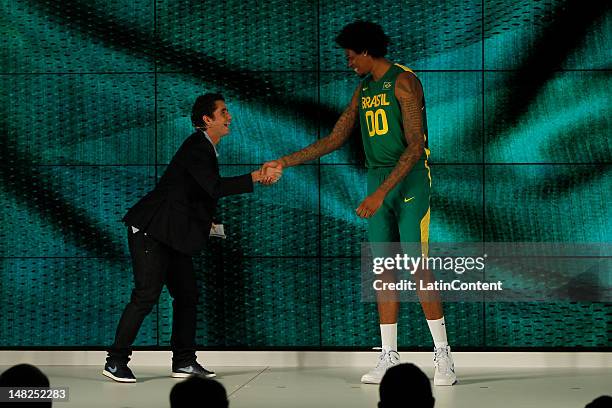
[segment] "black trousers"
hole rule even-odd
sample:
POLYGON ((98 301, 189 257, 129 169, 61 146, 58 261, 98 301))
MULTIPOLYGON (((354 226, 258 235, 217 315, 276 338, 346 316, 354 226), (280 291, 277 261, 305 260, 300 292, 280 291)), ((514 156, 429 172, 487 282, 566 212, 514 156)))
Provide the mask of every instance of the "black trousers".
POLYGON ((173 299, 173 321, 171 341, 171 346, 173 353, 173 364, 182 364, 195 360, 195 345, 196 311, 198 300, 198 293, 192 259, 189 255, 183 254, 154 239, 149 235, 140 231, 134 233, 128 226, 128 243, 132 261, 135 286, 131 294, 131 299, 125 308, 119 322, 116 332, 115 341, 108 351, 108 359, 114 359, 127 363, 132 351, 132 345, 145 318, 157 303, 164 284, 168 287, 169 292, 173 299))

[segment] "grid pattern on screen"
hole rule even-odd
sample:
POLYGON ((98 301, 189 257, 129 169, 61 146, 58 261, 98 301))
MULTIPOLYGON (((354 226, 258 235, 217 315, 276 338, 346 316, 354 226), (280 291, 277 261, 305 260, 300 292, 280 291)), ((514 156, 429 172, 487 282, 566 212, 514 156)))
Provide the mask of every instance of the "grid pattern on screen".
MULTIPOLYGON (((124 226, 119 221, 126 210, 155 185, 178 146, 192 131, 189 114, 194 97, 209 90, 224 93, 234 118, 231 135, 220 146, 222 175, 238 175, 327 135, 358 82, 333 39, 344 25, 359 18, 380 23, 392 40, 388 57, 414 69, 422 81, 427 105, 433 181, 430 242, 611 242, 612 214, 606 202, 612 185, 610 135, 612 68, 612 14, 603 2, 478 0, 426 1, 229 1, 217 9, 177 0, 78 0, 48 1, 8 0, 0 5, 0 129, 3 139, 0 149, 0 316, 0 347, 97 347, 109 345, 132 283, 124 226)), ((367 224, 353 214, 365 192, 365 172, 358 134, 343 148, 315 162, 288 170, 278 184, 250 195, 230 197, 220 202, 219 214, 227 228, 228 240, 214 241, 195 262, 200 290, 197 341, 200 346, 222 349, 249 348, 365 349, 379 344, 376 305, 361 302, 358 277, 360 243, 366 240, 367 224)), ((496 349, 510 347, 610 347, 610 303, 551 302, 534 304, 481 302, 445 304, 450 343, 459 348, 496 349)), ((166 291, 139 333, 136 346, 168 346, 172 324, 172 301, 166 291)), ((408 348, 429 348, 432 343, 418 304, 404 304, 401 311, 399 345, 408 348)))

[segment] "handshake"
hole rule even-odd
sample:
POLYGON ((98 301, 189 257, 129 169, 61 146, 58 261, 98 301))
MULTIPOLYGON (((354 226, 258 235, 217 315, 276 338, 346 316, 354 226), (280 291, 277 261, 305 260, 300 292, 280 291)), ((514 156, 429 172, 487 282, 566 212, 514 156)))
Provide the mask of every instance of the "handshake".
POLYGON ((282 171, 283 167, 280 161, 275 160, 264 163, 261 168, 251 173, 254 182, 258 182, 263 185, 270 185, 276 183, 280 179, 282 175, 282 171))

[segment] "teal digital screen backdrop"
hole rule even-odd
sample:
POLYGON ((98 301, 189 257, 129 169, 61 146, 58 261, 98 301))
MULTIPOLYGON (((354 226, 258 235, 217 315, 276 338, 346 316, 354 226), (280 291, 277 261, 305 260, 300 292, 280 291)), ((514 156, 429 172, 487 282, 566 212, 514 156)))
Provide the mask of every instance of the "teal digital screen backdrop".
MULTIPOLYGON (((224 2, 164 0, 0 0, 0 348, 104 347, 112 343, 116 326, 133 284, 124 224, 119 221, 129 207, 153 187, 181 142, 191 133, 190 110, 195 97, 205 92, 222 92, 234 118, 231 133, 219 146, 222 175, 238 175, 327 135, 359 82, 333 39, 344 25, 360 18, 380 23, 392 40, 388 58, 413 68, 422 81, 427 104, 433 185, 430 234, 431 242, 529 242, 606 243, 612 242, 612 147, 612 14, 604 1, 453 0, 367 1, 229 0, 224 2)), ((354 214, 365 193, 365 172, 358 134, 345 147, 315 162, 289 169, 273 187, 256 187, 254 194, 222 198, 218 212, 229 237, 212 243, 195 261, 200 293, 197 341, 202 349, 366 349, 380 344, 376 305, 360 301, 360 244, 366 240, 366 224, 354 214)), ((454 348, 492 350, 511 348, 610 348, 612 305, 600 302, 484 303, 445 303, 449 339, 454 348)), ((135 346, 169 347, 173 302, 165 290, 157 306, 144 322, 135 346)), ((399 347, 417 349, 433 345, 419 304, 402 304, 399 325, 399 347)))

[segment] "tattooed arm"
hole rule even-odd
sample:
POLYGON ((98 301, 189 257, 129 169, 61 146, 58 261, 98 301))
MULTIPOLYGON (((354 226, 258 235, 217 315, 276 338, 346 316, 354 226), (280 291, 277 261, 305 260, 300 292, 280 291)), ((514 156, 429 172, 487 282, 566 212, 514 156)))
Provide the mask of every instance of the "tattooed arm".
MULTIPOLYGON (((360 84, 355 91, 349 104, 337 121, 332 131, 329 135, 294 153, 284 156, 280 159, 264 163, 260 171, 265 171, 267 167, 272 167, 282 171, 284 168, 298 165, 308 161, 314 160, 339 148, 347 141, 358 120, 358 99, 360 84)), ((273 180, 264 178, 263 184, 269 184, 275 181, 273 180)))
POLYGON ((422 123, 423 97, 422 86, 414 74, 409 72, 403 72, 398 77, 395 88, 395 94, 400 104, 404 133, 408 146, 402 154, 393 170, 373 194, 367 197, 356 210, 359 216, 369 218, 377 211, 387 194, 407 175, 423 154, 424 150, 424 141, 422 123))
POLYGON ((416 76, 408 71, 399 75, 396 85, 395 93, 399 102, 402 114, 402 120, 405 136, 408 146, 400 157, 394 169, 379 187, 378 190, 386 195, 390 191, 408 174, 424 153, 424 140, 422 119, 423 101, 423 93, 421 85, 416 76))
POLYGON ((358 86, 353 95, 349 104, 337 121, 333 129, 329 135, 294 153, 284 156, 278 160, 283 167, 289 167, 298 165, 308 161, 314 160, 339 148, 347 141, 358 119, 358 98, 360 85, 358 86))

